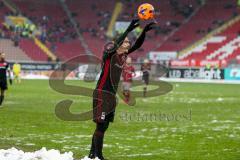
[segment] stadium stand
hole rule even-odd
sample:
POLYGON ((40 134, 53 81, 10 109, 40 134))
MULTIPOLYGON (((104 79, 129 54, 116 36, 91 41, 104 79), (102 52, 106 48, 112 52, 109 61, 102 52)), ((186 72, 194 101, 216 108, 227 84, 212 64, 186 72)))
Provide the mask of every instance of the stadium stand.
MULTIPOLYGON (((208 33, 222 25, 239 13, 235 0, 206 1, 204 5, 199 3, 204 1, 190 0, 182 0, 178 1, 174 0, 167 1, 163 0, 157 1, 148 1, 157 7, 157 13, 161 13, 155 17, 159 24, 158 28, 148 36, 146 42, 140 50, 132 55, 135 61, 140 57, 145 57, 148 52, 152 50, 159 51, 180 51, 207 35, 208 33), (214 7, 214 13, 212 9, 214 7)), ((34 22, 46 35, 43 39, 41 34, 38 38, 61 60, 65 60, 77 55, 85 53, 84 49, 81 43, 78 39, 76 32, 73 27, 58 0, 47 1, 47 0, 36 1, 32 0, 11 0, 24 15, 34 22)), ((64 0, 71 12, 73 17, 76 21, 79 29, 89 47, 88 47, 95 55, 100 56, 104 45, 108 39, 105 35, 116 1, 102 0, 100 4, 93 0, 84 1, 64 0)), ((203 42, 194 50, 185 54, 180 56, 180 59, 196 59, 200 60, 215 59, 227 59, 236 58, 237 53, 225 54, 217 54, 218 56, 208 57, 212 53, 236 38, 236 36, 232 35, 225 36, 224 33, 215 36, 203 42)), ((20 40, 19 44, 22 50, 34 61, 46 61, 50 58, 30 39, 25 38, 20 40)), ((145 1, 141 0, 137 1, 121 1, 123 4, 123 11, 117 20, 124 21, 128 21, 134 14, 138 6, 145 1)), ((1 22, 3 22, 3 18, 7 11, 7 8, 1 5, 3 9, 0 10, 1 22)), ((232 33, 240 32, 235 29, 232 33)))
POLYGON ((163 51, 170 50, 174 51, 178 51, 183 49, 197 40, 201 39, 203 37, 207 34, 214 29, 218 27, 228 20, 230 19, 238 13, 237 5, 235 0, 220 0, 216 1, 206 1, 206 4, 202 6, 199 10, 189 21, 189 22, 180 27, 178 31, 170 37, 173 37, 171 38, 167 41, 160 47, 156 50, 163 51))
POLYGON ((4 21, 5 15, 9 14, 10 10, 6 7, 2 1, 0 3, 0 28, 1 38, 9 37, 8 38, 10 37, 9 31, 8 33, 5 29, 4 31, 4 21))
POLYGON ((21 39, 19 45, 22 50, 26 53, 27 53, 28 56, 31 57, 32 60, 37 61, 47 61, 48 59, 47 55, 44 53, 43 52, 34 42, 32 39, 21 39))
POLYGON ((237 22, 227 27, 226 29, 219 33, 207 39, 191 50, 187 53, 179 57, 181 59, 185 60, 189 59, 202 60, 222 60, 229 61, 232 59, 236 59, 238 54, 239 54, 240 48, 239 38, 240 18, 237 17, 237 22))
POLYGON ((4 52, 6 54, 6 58, 11 61, 32 61, 32 59, 26 55, 26 53, 19 47, 14 45, 14 43, 11 39, 11 33, 5 29, 4 28, 4 17, 10 13, 10 10, 6 7, 2 1, 0 3, 0 33, 1 31, 0 40, 0 52, 4 52))
POLYGON ((108 24, 110 20, 112 11, 115 4, 115 1, 110 1, 104 0, 99 3, 96 4, 94 0, 82 1, 67 0, 66 3, 70 10, 73 12, 75 20, 79 23, 81 32, 82 32, 84 38, 90 49, 95 55, 100 56, 101 56, 101 52, 106 41, 105 33, 107 29, 108 24), (80 9, 79 10, 79 6, 85 6, 84 8, 80 9), (104 5, 106 4, 107 1, 108 5, 104 5))
MULTIPOLYGON (((98 50, 102 48, 106 41, 105 33, 107 28, 108 23, 110 20, 113 9, 116 1, 103 1, 96 5, 96 1, 92 0, 86 1, 81 1, 67 0, 66 3, 76 16, 76 19, 79 23, 85 39, 90 48, 96 55, 100 56, 102 53, 98 50), (79 10, 79 6, 88 6, 83 9, 79 10), (108 5, 104 4, 108 3, 108 5)), ((162 32, 164 34, 169 34, 169 30, 174 29, 174 23, 178 25, 182 23, 182 21, 186 18, 180 14, 176 13, 173 8, 172 4, 167 1, 162 0, 159 6, 156 1, 150 1, 151 4, 158 6, 161 12, 160 16, 157 17, 157 21, 161 22, 160 25, 162 31, 160 31, 150 35, 153 38, 148 38, 143 47, 144 49, 139 50, 138 52, 134 53, 135 57, 145 56, 147 52, 154 49, 158 43, 160 43, 164 40, 163 36, 158 34, 158 33, 162 32), (169 23, 173 23, 173 25, 167 26, 165 25, 169 23)), ((133 3, 129 1, 121 1, 124 5, 122 14, 117 20, 124 21, 129 21, 133 16, 137 8, 140 4, 145 2, 140 0, 133 3)), ((197 6, 194 0, 187 1, 185 0, 181 0, 183 7, 190 3, 193 7, 197 6)))
POLYGON ((4 52, 6 55, 6 59, 12 61, 19 61, 17 62, 21 61, 28 62, 32 61, 32 59, 26 55, 24 51, 19 47, 14 46, 14 43, 10 40, 6 39, 2 39, 1 41, 0 39, 0 52, 4 52))
MULTIPOLYGON (((60 59, 65 60, 83 52, 83 48, 81 45, 80 41, 76 39, 76 35, 73 27, 69 24, 68 19, 66 14, 60 6, 59 1, 55 0, 51 1, 42 0, 37 2, 33 0, 26 0, 22 1, 14 0, 15 3, 19 8, 24 15, 25 15, 41 28, 42 30, 46 29, 47 38, 44 42, 60 59)), ((44 60, 43 55, 37 54, 37 60, 44 60)), ((40 50, 36 50, 34 52, 40 53, 40 50)), ((25 41, 30 45, 31 42, 25 41)), ((30 51, 30 49, 26 49, 26 51, 30 51)), ((45 55, 45 62, 47 57, 45 55)), ((31 53, 27 53, 32 56, 31 53)), ((36 49, 39 47, 34 47, 36 49)), ((36 44, 31 44, 34 45, 36 44)), ((28 46, 23 46, 26 47, 28 46)))

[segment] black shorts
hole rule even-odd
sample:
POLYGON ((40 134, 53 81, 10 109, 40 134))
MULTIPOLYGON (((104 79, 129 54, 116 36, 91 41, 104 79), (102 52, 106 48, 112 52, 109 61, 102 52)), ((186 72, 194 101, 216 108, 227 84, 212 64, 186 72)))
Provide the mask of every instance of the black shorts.
POLYGON ((143 81, 145 85, 148 85, 149 83, 149 75, 144 75, 142 78, 143 81))
POLYGON ((0 86, 1 90, 7 90, 8 86, 7 85, 7 80, 5 79, 0 79, 0 86))
POLYGON ((115 109, 117 104, 116 101, 116 97, 114 93, 109 92, 101 90, 94 90, 93 95, 93 121, 98 123, 109 122, 113 122, 114 120, 115 113, 115 109))

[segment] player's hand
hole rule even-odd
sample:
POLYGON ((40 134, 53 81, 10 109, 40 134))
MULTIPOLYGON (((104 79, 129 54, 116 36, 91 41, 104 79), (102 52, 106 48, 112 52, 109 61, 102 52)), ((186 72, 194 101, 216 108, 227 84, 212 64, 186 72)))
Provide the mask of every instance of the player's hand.
POLYGON ((148 24, 147 24, 144 29, 144 30, 142 31, 147 32, 153 29, 156 24, 156 22, 152 22, 148 24))
POLYGON ((130 24, 128 28, 127 27, 127 31, 131 32, 133 30, 140 25, 139 23, 139 19, 133 19, 130 24))

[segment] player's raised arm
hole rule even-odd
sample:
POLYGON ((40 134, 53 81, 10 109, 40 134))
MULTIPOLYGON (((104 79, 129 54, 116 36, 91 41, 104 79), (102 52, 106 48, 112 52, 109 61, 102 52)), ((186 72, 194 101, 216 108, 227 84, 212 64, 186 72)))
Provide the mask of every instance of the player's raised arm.
POLYGON ((153 29, 153 26, 157 23, 154 22, 152 22, 147 25, 145 27, 141 34, 138 38, 133 46, 129 49, 128 54, 132 53, 133 52, 142 46, 143 43, 145 39, 146 32, 151 31, 149 30, 153 29))
POLYGON ((105 48, 104 50, 105 54, 104 52, 104 58, 108 57, 109 56, 110 56, 115 53, 118 48, 123 44, 125 38, 127 37, 128 33, 129 33, 137 27, 139 26, 139 19, 133 19, 128 27, 123 34, 122 33, 118 39, 113 42, 108 43, 105 48))
POLYGON ((135 29, 135 28, 139 26, 139 19, 133 19, 128 27, 124 33, 115 41, 116 45, 121 46, 125 38, 127 37, 128 33, 135 29))

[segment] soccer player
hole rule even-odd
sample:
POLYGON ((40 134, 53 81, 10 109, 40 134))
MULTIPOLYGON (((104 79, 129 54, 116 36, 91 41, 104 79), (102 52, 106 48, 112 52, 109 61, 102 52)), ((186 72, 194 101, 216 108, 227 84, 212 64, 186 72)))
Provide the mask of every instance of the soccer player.
POLYGON ((135 75, 135 70, 132 64, 131 65, 132 61, 130 57, 128 57, 126 61, 126 65, 125 63, 122 74, 123 81, 122 86, 124 98, 125 98, 124 100, 128 105, 130 98, 130 91, 132 80, 135 75))
POLYGON ((142 75, 142 79, 144 83, 143 94, 144 97, 146 97, 147 91, 147 87, 149 83, 149 79, 151 68, 151 64, 150 64, 148 59, 145 59, 143 65, 141 66, 141 70, 143 74, 142 75))
POLYGON ((5 55, 4 53, 0 53, 0 86, 1 90, 0 97, 0 106, 1 106, 4 100, 5 89, 6 91, 7 89, 7 71, 9 76, 10 76, 10 70, 8 69, 9 65, 8 62, 5 61, 5 55))
POLYGON ((19 83, 17 84, 21 83, 21 76, 20 78, 21 70, 21 65, 20 64, 16 62, 15 64, 14 62, 13 69, 14 79, 15 83, 19 83))
POLYGON ((92 142, 91 149, 89 154, 89 158, 93 159, 93 158, 97 157, 101 160, 104 160, 103 154, 102 154, 104 135, 108 127, 110 122, 113 122, 114 118, 116 104, 116 94, 122 71, 125 62, 128 55, 133 52, 137 49, 140 48, 144 41, 146 32, 147 32, 153 28, 154 22, 147 24, 133 46, 131 44, 127 37, 128 33, 135 29, 135 28, 139 26, 139 19, 133 19, 130 24, 124 33, 117 39, 113 42, 107 44, 104 49, 102 61, 102 68, 101 72, 96 88, 93 93, 93 120, 96 124, 96 128, 92 137, 92 142))

